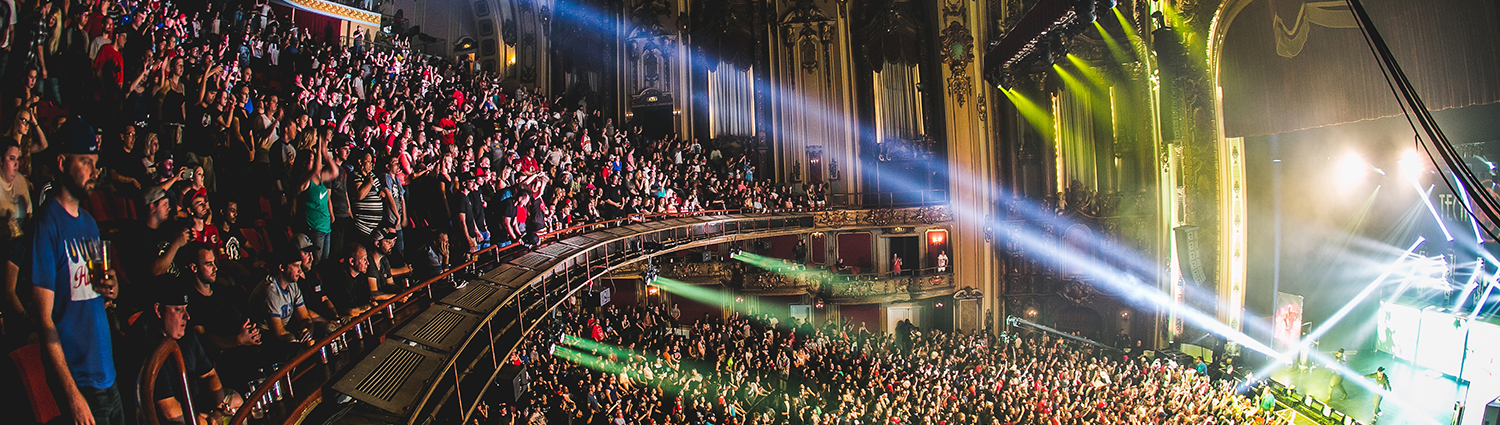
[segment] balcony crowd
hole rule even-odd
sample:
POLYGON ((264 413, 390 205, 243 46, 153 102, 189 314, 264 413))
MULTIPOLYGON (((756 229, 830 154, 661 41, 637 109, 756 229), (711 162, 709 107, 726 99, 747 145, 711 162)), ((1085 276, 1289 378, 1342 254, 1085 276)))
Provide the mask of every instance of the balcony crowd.
MULTIPOLYGON (((667 135, 653 138, 587 107, 587 97, 551 97, 480 70, 466 60, 433 57, 411 50, 408 40, 358 31, 343 37, 293 25, 267 7, 249 2, 206 2, 15 0, 0 29, 0 218, 0 252, 6 261, 0 331, 17 367, 4 369, 6 394, 23 394, 23 383, 35 377, 49 383, 64 422, 111 424, 135 423, 135 378, 142 362, 164 338, 175 339, 185 356, 197 413, 213 418, 236 408, 254 379, 307 347, 306 343, 420 280, 435 276, 487 246, 537 245, 549 231, 650 214, 735 209, 763 210, 822 206, 823 187, 775 185, 758 175, 756 150, 667 135)), ((165 377, 152 397, 164 420, 184 421, 165 377)), ((9 397, 6 412, 33 412, 39 397, 9 397)))

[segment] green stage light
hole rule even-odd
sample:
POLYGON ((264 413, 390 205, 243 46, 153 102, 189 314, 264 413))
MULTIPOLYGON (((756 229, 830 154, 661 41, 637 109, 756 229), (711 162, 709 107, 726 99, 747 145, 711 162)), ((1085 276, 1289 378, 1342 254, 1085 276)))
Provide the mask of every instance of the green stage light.
POLYGON ((1107 94, 1110 86, 1101 73, 1073 54, 1068 54, 1067 57, 1077 71, 1081 74, 1098 89, 1100 94, 1107 94))
POLYGON ((614 354, 618 357, 625 358, 636 356, 635 352, 608 344, 597 342, 590 339, 577 337, 565 334, 562 338, 562 343, 567 345, 597 352, 614 354))
POLYGON ((1099 21, 1095 21, 1093 24, 1113 56, 1117 63, 1126 63, 1132 61, 1131 56, 1126 54, 1122 47, 1116 41, 1107 31, 1099 21))
POLYGON ((1147 51, 1139 34, 1135 28, 1119 9, 1114 9, 1114 13, 1122 28, 1126 33, 1126 38, 1129 41, 1136 56, 1144 58, 1147 51))
POLYGON ((1002 91, 1022 115, 1044 139, 1052 139, 1054 130, 1053 120, 1049 111, 1043 109, 1020 93, 1014 90, 1002 90, 1002 91))
POLYGON ((1069 89, 1082 93, 1087 93, 1092 92, 1091 88, 1083 83, 1066 70, 1058 65, 1053 65, 1054 71, 1058 74, 1069 89))

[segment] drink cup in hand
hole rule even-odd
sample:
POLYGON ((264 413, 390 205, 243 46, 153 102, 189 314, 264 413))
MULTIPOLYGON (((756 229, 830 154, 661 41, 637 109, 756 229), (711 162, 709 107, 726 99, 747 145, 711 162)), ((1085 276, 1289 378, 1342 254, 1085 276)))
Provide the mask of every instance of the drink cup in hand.
POLYGON ((108 299, 114 299, 116 295, 117 283, 115 277, 116 273, 113 267, 113 263, 110 257, 113 252, 112 241, 93 241, 88 245, 87 266, 91 283, 95 292, 96 292, 108 299))

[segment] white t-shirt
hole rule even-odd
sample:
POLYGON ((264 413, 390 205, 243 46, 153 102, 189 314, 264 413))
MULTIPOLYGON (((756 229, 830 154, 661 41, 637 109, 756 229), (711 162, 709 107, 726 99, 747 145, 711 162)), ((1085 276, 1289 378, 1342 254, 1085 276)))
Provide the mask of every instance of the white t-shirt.
POLYGON ((25 176, 18 173, 17 178, 9 183, 0 178, 0 219, 4 219, 6 225, 0 228, 0 236, 13 238, 23 235, 24 225, 33 212, 33 205, 30 192, 31 185, 25 176))

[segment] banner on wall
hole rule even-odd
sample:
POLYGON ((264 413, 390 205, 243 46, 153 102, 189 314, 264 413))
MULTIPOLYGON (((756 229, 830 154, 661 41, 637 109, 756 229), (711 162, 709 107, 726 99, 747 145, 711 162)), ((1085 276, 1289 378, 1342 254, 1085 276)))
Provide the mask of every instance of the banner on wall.
POLYGON ((1276 308, 1273 316, 1274 336, 1274 349, 1283 352, 1287 351, 1291 348, 1297 346, 1302 336, 1301 332, 1303 319, 1303 296, 1277 292, 1276 297, 1276 308))

